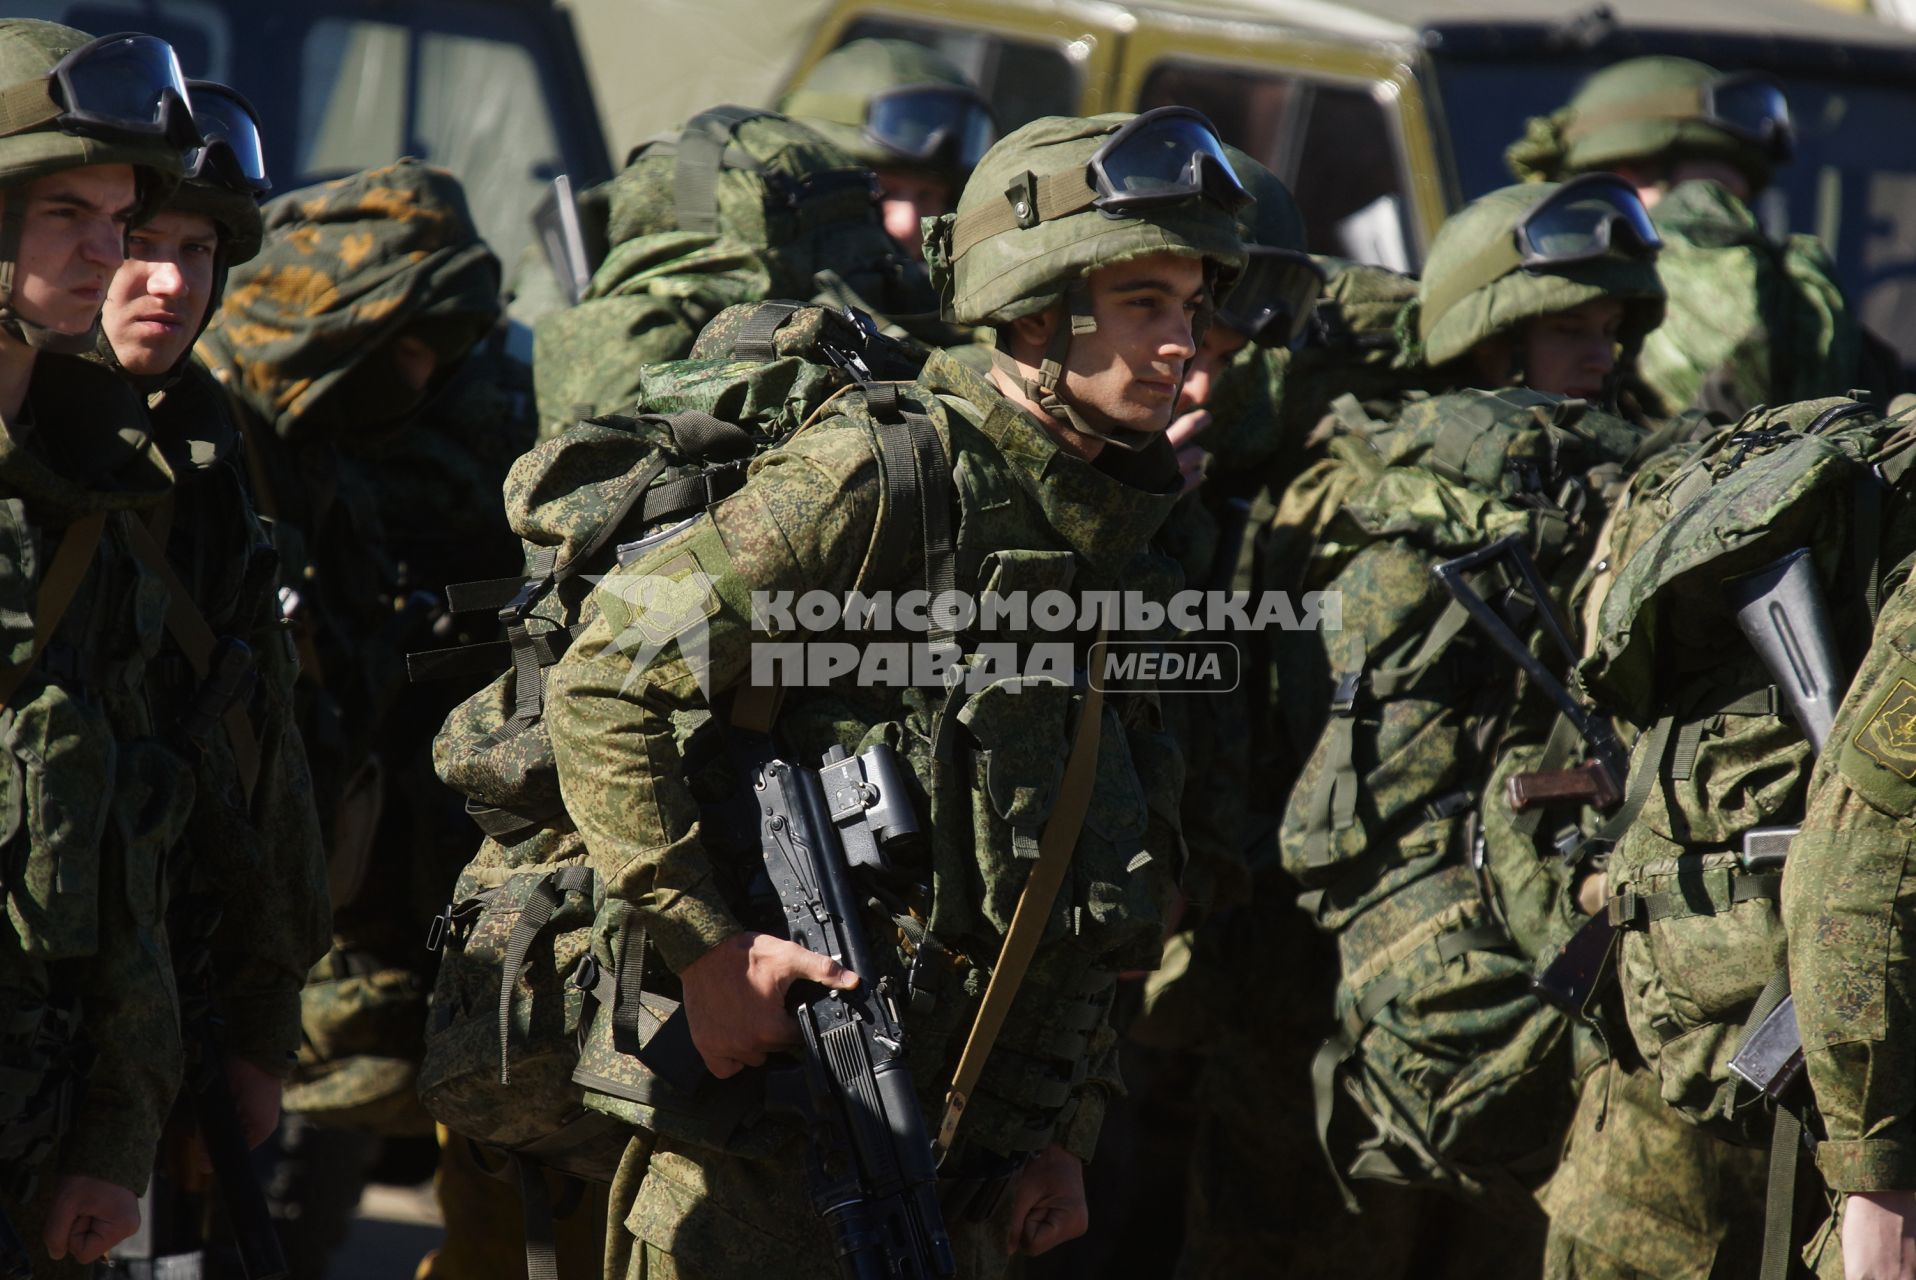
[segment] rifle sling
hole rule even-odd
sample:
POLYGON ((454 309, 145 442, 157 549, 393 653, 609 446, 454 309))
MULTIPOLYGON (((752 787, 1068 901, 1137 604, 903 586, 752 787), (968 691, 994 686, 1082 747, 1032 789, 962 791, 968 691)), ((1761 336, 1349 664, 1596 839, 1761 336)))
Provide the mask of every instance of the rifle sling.
MULTIPOLYGON (((203 683, 210 675, 218 637, 195 605, 192 596, 170 562, 164 549, 142 518, 129 514, 123 521, 132 553, 142 566, 159 578, 168 595, 165 623, 169 633, 182 650, 194 672, 203 683)), ((236 702, 226 708, 221 716, 232 751, 246 801, 250 809, 261 766, 259 743, 244 706, 236 702)))
MULTIPOLYGON (((1100 744, 1103 691, 1093 682, 1085 697, 1063 775, 1058 801, 1040 837, 1038 858, 1022 890, 979 1009, 954 1074, 934 1146, 940 1160, 952 1149, 957 1129, 1037 947, 1066 874, 1090 805, 1100 744)), ((1102 644, 1106 635, 1101 629, 1097 643, 1102 644)))
POLYGON ((19 665, 0 672, 0 712, 6 709, 20 684, 34 667, 71 603, 87 573, 104 531, 105 513, 97 513, 79 518, 69 525, 54 555, 36 598, 34 635, 29 655, 19 665))

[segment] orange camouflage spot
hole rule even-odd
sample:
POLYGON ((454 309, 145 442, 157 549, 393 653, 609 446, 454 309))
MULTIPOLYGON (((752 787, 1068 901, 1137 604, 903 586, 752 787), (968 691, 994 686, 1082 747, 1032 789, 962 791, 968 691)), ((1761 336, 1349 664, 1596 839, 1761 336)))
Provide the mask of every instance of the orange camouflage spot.
POLYGON ((377 239, 371 231, 361 231, 347 234, 341 237, 337 251, 339 263, 347 271, 357 270, 372 254, 377 245, 377 239))

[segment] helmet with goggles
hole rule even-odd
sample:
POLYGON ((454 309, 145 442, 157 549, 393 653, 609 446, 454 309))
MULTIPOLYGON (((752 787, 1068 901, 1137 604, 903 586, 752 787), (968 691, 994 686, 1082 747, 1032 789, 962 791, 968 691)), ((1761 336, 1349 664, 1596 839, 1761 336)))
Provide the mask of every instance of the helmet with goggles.
POLYGON ((1027 124, 1000 141, 984 157, 962 194, 956 212, 927 222, 926 259, 951 317, 962 323, 1002 325, 1067 303, 1070 322, 1059 324, 1036 383, 1025 380, 1001 348, 998 362, 1045 410, 1067 418, 1076 429, 1130 449, 1140 444, 1091 429, 1057 392, 1072 334, 1096 331, 1086 278, 1095 269, 1158 253, 1201 259, 1213 290, 1228 286, 1246 259, 1235 219, 1251 200, 1208 119, 1192 109, 1168 106, 1139 115, 1111 114, 1091 118, 1045 117, 1027 124))
POLYGON ((1260 345, 1274 347, 1292 345, 1304 336, 1325 282, 1324 272, 1305 250, 1305 228, 1302 214, 1287 186, 1271 171, 1235 147, 1226 147, 1226 156, 1255 201, 1241 215, 1240 234, 1248 258, 1235 283, 1217 302, 1215 321, 1260 345))
MULTIPOLYGON (((171 193, 182 172, 181 150, 198 145, 187 86, 171 46, 153 36, 124 33, 96 39, 71 28, 39 20, 0 19, 0 192, 9 193, 46 176, 73 168, 125 164, 134 169, 140 200, 133 221, 149 216, 171 193)), ((28 322, 13 309, 11 271, 0 284, 0 324, 37 348, 79 353, 93 349, 94 334, 60 334, 28 322)), ((6 198, 0 218, 0 263, 17 263, 25 214, 21 200, 6 198)))
POLYGON ((1654 265, 1661 241, 1633 187, 1611 174, 1591 174, 1562 184, 1540 183, 1507 187, 1482 197, 1446 221, 1433 242, 1420 285, 1415 322, 1425 361, 1435 367, 1461 356, 1481 341, 1513 330, 1531 320, 1608 297, 1625 302, 1625 318, 1620 340, 1628 353, 1663 319, 1665 294, 1654 265))
POLYGON ((1758 189, 1768 184, 1774 168, 1788 162, 1793 152, 1793 131, 1787 100, 1780 87, 1764 76, 1749 72, 1725 74, 1692 59, 1660 56, 1633 59, 1608 67, 1589 78, 1556 122, 1561 136, 1561 174, 1575 174, 1625 164, 1671 164, 1687 160, 1718 160, 1732 165, 1758 189))
POLYGON ((827 54, 781 102, 777 109, 817 130, 860 163, 874 169, 903 169, 927 173, 948 181, 955 193, 995 139, 998 130, 989 104, 956 66, 933 49, 905 39, 860 39, 827 54))

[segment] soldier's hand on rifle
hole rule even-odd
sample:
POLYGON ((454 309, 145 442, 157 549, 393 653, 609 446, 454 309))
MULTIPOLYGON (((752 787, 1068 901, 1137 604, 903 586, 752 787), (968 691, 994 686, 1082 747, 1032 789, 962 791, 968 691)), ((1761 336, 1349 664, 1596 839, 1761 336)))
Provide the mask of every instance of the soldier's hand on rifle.
POLYGON ((1842 1222, 1842 1252, 1843 1274, 1846 1280, 1912 1280, 1916 1275, 1916 1193, 1911 1192, 1851 1193, 1845 1200, 1842 1222))
POLYGON ((1036 1256, 1084 1234, 1090 1224, 1080 1159, 1054 1144, 1041 1152, 1022 1168, 1013 1187, 1013 1200, 1006 1253, 1036 1256))
POLYGON ((57 1182, 44 1221, 43 1240, 50 1258, 57 1261, 71 1255, 79 1264, 90 1264, 101 1258, 109 1249, 131 1236, 138 1229, 141 1220, 137 1196, 130 1190, 105 1180, 79 1175, 66 1175, 57 1182))
POLYGON ((724 1080, 748 1066, 762 1065, 768 1054, 798 1042, 797 1024, 786 1004, 786 994, 795 981, 808 980, 835 990, 856 987, 859 976, 832 959, 793 943, 763 933, 741 932, 722 941, 680 973, 684 1011, 693 1043, 713 1076, 724 1080))

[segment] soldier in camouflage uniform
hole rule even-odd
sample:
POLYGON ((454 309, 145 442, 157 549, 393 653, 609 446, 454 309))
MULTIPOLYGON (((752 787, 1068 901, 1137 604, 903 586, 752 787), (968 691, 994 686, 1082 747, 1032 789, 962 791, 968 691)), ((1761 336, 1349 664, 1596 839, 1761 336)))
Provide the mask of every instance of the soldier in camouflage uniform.
POLYGON ((807 125, 878 176, 881 192, 880 207, 885 229, 907 257, 923 260, 921 221, 948 213, 976 163, 997 135, 990 107, 963 72, 937 51, 909 40, 868 38, 850 42, 822 58, 781 100, 777 110, 807 125))
MULTIPOLYGON (((716 841, 681 779, 670 713, 730 700, 748 685, 751 590, 908 590, 946 555, 923 544, 919 521, 884 502, 870 409, 856 396, 755 465, 744 489, 601 585, 602 614, 553 671, 547 714, 566 806, 612 896, 635 908, 660 959, 681 981, 694 1042, 713 1073, 728 1077, 796 1039, 783 994, 797 980, 839 987, 917 976, 904 1015, 928 1132, 938 1132, 944 1094, 1030 863, 1011 854, 1043 829, 1057 796, 1048 779, 1068 748, 1072 686, 1006 674, 948 701, 944 689, 832 686, 786 690, 777 728, 794 759, 815 760, 828 744, 893 743, 926 791, 928 848, 911 858, 913 928, 902 934, 881 917, 867 925, 887 973, 852 975, 834 962, 745 927, 729 891, 746 865, 716 841), (697 572, 705 594, 708 694, 675 646, 637 668, 629 639, 647 619, 627 581, 697 572)), ((957 461, 955 581, 962 590, 1149 590, 1176 572, 1145 548, 1181 489, 1166 430, 1217 279, 1244 260, 1231 217, 1243 194, 1202 117, 1175 111, 1143 117, 1042 118, 998 142, 926 247, 960 323, 996 325, 1001 345, 989 378, 937 353, 902 397, 928 414, 941 456, 957 461), (1202 188, 1165 174, 1155 206, 1133 212, 1090 165, 1095 153, 1151 140, 1202 188), (1027 181, 1023 213, 1007 184, 1027 181)), ((1104 705, 1097 771, 1070 881, 957 1130, 945 1173, 997 1185, 948 1220, 963 1276, 1000 1275, 1012 1253, 1037 1254, 1085 1230, 1081 1165, 1093 1152, 1112 1077, 1112 1038, 1104 1023, 1118 971, 1155 963, 1167 904, 1183 863, 1176 829, 1180 766, 1150 697, 1127 693, 1104 705)), ((740 1139, 752 1156, 694 1143, 664 1127, 639 1186, 615 1185, 614 1202, 635 1242, 621 1276, 836 1275, 831 1241, 804 1197, 803 1146, 796 1128, 768 1117, 740 1139)))
MULTIPOLYGON (((190 596, 169 615, 168 659, 191 678, 181 687, 156 689, 155 718, 200 717, 199 807, 181 856, 170 868, 169 936, 190 1032, 200 1035, 215 1014, 248 1144, 264 1141, 277 1124, 281 1085, 299 1045, 299 991, 307 970, 324 953, 330 930, 324 857, 308 768, 292 712, 296 662, 279 614, 277 558, 251 507, 234 429, 215 381, 191 359, 191 347, 209 321, 231 266, 253 258, 264 234, 256 196, 267 185, 250 106, 224 86, 194 82, 196 120, 206 137, 178 191, 150 221, 128 233, 128 259, 116 273, 103 310, 99 353, 147 395, 158 444, 176 477, 175 489, 147 520, 147 554, 164 557, 175 585, 190 596), (221 646, 242 653, 259 678, 259 696, 228 707, 194 707, 221 646)), ((156 1250, 193 1243, 155 1238, 156 1250)))
MULTIPOLYGON (((7 932, 0 934, 0 1171, 0 1211, 24 1237, 26 1253, 5 1260, 38 1276, 90 1273, 92 1260, 134 1230, 162 1124, 182 1079, 183 1051, 165 927, 168 876, 182 843, 227 819, 225 791, 198 792, 232 776, 185 739, 153 698, 169 590, 135 555, 136 521, 165 502, 174 476, 135 392, 106 367, 74 357, 93 351, 100 305, 122 260, 125 231, 167 198, 181 174, 181 149, 197 142, 173 51, 148 36, 101 42, 50 22, 0 21, 0 107, 10 124, 0 150, 0 257, 8 266, 0 311, 0 501, 8 512, 5 564, 6 671, 0 678, 7 769, 0 770, 0 831, 5 831, 7 932)), ((236 1049, 269 1074, 290 1048, 283 990, 276 1024, 267 989, 236 1049)), ((231 852, 238 863, 263 856, 256 842, 231 852)))
POLYGON ((1330 702, 1278 832, 1283 865, 1307 891, 1300 902, 1339 943, 1338 1030, 1314 1065, 1319 1129, 1335 1152, 1360 1139, 1352 1174, 1462 1193, 1475 1211, 1466 1215, 1426 1195, 1414 1206, 1385 1195, 1384 1246, 1419 1240, 1418 1273, 1534 1275, 1543 1231, 1530 1195, 1549 1172, 1572 1108, 1569 1026, 1529 991, 1530 959, 1575 928, 1568 897, 1538 839, 1502 811, 1501 771, 1517 758, 1534 760, 1552 734, 1554 712, 1431 578, 1433 563, 1520 533, 1553 591, 1565 594, 1588 555, 1603 511, 1645 444, 1646 432, 1597 408, 1611 403, 1618 372, 1663 314, 1646 213, 1620 182, 1500 190, 1473 203, 1442 228, 1400 333, 1448 393, 1411 399, 1392 420, 1377 423, 1352 402, 1339 409, 1330 452, 1350 472, 1337 507, 1319 530, 1303 584, 1340 592, 1343 630, 1321 633, 1330 702), (1377 1135, 1351 1128, 1350 1102, 1377 1135))
POLYGON ((371 1134, 430 1133, 413 1091, 431 972, 421 942, 473 840, 459 800, 429 775, 428 742, 461 689, 407 687, 405 653, 458 637, 438 592, 447 582, 510 572, 520 559, 495 498, 510 460, 532 440, 529 377, 498 349, 498 263, 477 234, 457 180, 445 171, 407 160, 278 198, 266 208, 267 243, 259 256, 234 273, 226 302, 198 350, 231 399, 256 494, 281 557, 284 607, 301 652, 300 719, 313 763, 334 904, 334 950, 313 971, 305 993, 305 1046, 287 1098, 286 1159, 273 1175, 301 1274, 318 1274, 344 1227, 375 1151, 371 1134))
POLYGON ((1828 251, 1811 236, 1792 235, 1777 243, 1758 222, 1750 203, 1791 155, 1790 120, 1780 89, 1750 75, 1725 75, 1691 59, 1658 56, 1624 61, 1592 75, 1565 109, 1530 121, 1526 135, 1507 151, 1507 161, 1518 178, 1560 180, 1579 173, 1614 171, 1636 186, 1666 245, 1658 266, 1669 296, 1669 320, 1646 342, 1635 372, 1649 413, 1666 419, 1693 407, 1721 422, 1733 421, 1757 404, 1782 404, 1836 394, 1873 382, 1893 392, 1893 367, 1873 355, 1865 362, 1865 338, 1838 284, 1828 251))

